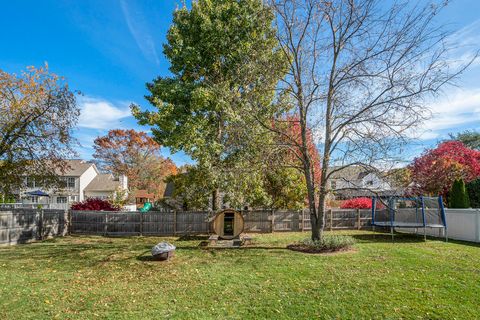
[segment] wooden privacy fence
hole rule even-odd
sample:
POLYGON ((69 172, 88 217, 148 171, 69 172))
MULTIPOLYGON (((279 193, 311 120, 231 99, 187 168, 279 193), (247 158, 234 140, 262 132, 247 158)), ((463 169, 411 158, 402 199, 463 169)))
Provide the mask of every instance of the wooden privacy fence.
POLYGON ((6 209, 0 210, 0 245, 4 245, 21 243, 25 243, 34 240, 41 240, 49 237, 62 236, 67 233, 68 211, 62 210, 55 210, 47 209, 43 210, 35 209, 18 208, 14 209, 6 209))
MULTIPOLYGON (((211 232, 210 213, 205 211, 189 212, 177 212, 173 211, 161 212, 109 212, 87 211, 71 211, 69 233, 114 236, 147 235, 167 236, 172 235, 203 234, 211 232)), ((248 211, 242 212, 245 222, 245 232, 261 232, 304 231, 311 230, 309 211, 280 211, 262 210, 260 211, 248 211)), ((343 229, 360 229, 371 225, 371 210, 335 210, 327 210, 326 217, 326 230, 343 229)))
POLYGON ((210 222, 208 222, 208 212, 177 212, 173 211, 163 212, 149 212, 145 213, 137 212, 109 212, 87 211, 71 211, 70 233, 116 236, 129 235, 152 235, 165 236, 179 234, 204 234, 210 232, 210 222))

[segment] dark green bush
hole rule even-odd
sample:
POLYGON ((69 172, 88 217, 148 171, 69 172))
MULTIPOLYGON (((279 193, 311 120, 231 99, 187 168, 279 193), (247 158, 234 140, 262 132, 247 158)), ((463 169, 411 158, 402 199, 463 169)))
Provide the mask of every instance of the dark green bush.
POLYGON ((469 208, 470 206, 469 198, 466 189, 464 181, 461 179, 457 179, 453 184, 451 189, 449 193, 449 207, 452 208, 469 208))
POLYGON ((474 180, 466 184, 467 191, 470 202, 471 207, 476 208, 480 208, 480 178, 475 180, 474 180))

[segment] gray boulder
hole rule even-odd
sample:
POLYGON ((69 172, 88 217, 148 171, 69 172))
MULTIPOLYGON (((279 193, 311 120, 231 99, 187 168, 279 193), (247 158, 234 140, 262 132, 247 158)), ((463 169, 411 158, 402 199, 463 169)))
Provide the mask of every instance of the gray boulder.
POLYGON ((154 246, 151 251, 152 256, 161 260, 165 260, 168 259, 173 256, 173 254, 176 248, 175 246, 167 242, 161 242, 154 246))

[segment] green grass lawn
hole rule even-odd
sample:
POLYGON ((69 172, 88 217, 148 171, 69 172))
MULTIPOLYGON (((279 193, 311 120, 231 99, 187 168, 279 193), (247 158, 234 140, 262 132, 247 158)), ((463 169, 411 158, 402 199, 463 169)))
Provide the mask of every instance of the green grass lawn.
POLYGON ((310 319, 314 318, 363 319, 471 319, 480 318, 480 247, 465 243, 448 243, 432 240, 426 242, 410 237, 399 238, 395 244, 387 237, 370 232, 347 232, 359 240, 352 252, 322 255, 310 255, 283 249, 292 241, 308 237, 307 233, 254 234, 254 245, 250 248, 241 249, 207 250, 199 248, 200 239, 141 237, 128 238, 66 237, 38 243, 0 248, 0 319, 48 319, 52 318, 73 319, 105 318, 110 319, 154 318, 193 319, 310 319), (165 239, 177 245, 176 258, 167 262, 151 261, 149 251, 153 245, 165 239))

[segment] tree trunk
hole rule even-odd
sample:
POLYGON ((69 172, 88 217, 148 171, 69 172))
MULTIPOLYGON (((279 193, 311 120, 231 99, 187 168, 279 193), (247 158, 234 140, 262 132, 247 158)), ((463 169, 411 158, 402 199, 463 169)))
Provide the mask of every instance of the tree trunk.
POLYGON ((311 215, 311 227, 312 229, 311 234, 311 238, 313 241, 317 241, 321 239, 320 229, 318 227, 318 216, 316 215, 311 215))
POLYGON ((301 136, 301 147, 303 162, 302 160, 304 174, 306 181, 308 201, 310 214, 310 218, 312 230, 312 240, 315 241, 320 239, 317 231, 318 227, 318 217, 316 208, 315 195, 315 184, 314 169, 312 166, 311 156, 309 152, 308 146, 307 129, 307 123, 306 116, 305 111, 304 113, 305 108, 303 104, 303 92, 301 84, 299 82, 299 109, 301 136))
POLYGON ((317 232, 319 239, 323 236, 323 232, 325 227, 325 218, 326 200, 327 192, 326 186, 323 186, 321 182, 321 184, 319 194, 319 200, 317 213, 318 215, 318 221, 316 234, 317 232))
POLYGON ((309 208, 311 225, 312 231, 312 240, 319 240, 318 227, 318 217, 316 208, 315 197, 315 186, 311 172, 311 168, 310 167, 308 159, 304 168, 307 187, 307 192, 309 208))
POLYGON ((212 211, 215 212, 220 209, 221 206, 220 192, 218 188, 216 188, 212 193, 212 211))

